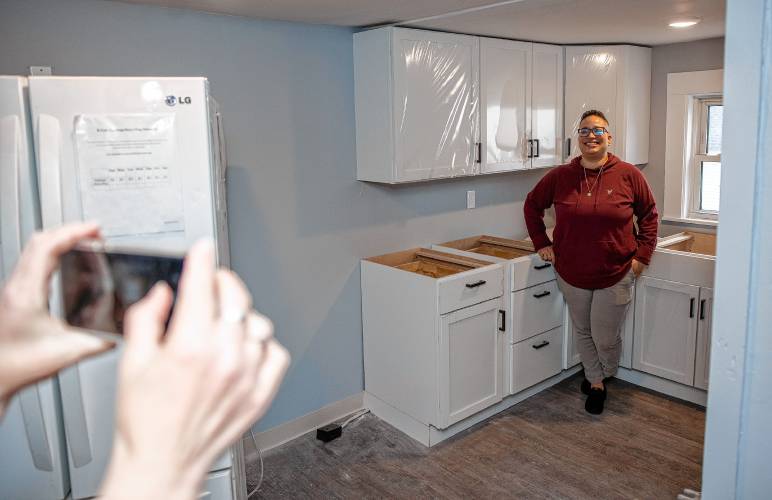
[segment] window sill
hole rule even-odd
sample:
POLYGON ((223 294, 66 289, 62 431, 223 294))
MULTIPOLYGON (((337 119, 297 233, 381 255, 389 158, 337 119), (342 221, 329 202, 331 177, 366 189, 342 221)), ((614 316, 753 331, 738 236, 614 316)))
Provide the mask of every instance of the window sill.
POLYGON ((716 220, 689 218, 674 217, 670 216, 664 216, 662 219, 663 222, 672 222, 680 224, 684 224, 701 226, 712 227, 718 227, 718 221, 716 220))

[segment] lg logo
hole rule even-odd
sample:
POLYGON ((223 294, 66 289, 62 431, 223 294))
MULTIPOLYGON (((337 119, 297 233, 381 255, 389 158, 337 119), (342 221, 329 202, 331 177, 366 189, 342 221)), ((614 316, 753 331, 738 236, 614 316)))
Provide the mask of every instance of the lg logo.
POLYGON ((168 95, 165 99, 166 104, 171 107, 177 104, 183 105, 184 104, 191 104, 191 97, 177 97, 173 95, 168 95))

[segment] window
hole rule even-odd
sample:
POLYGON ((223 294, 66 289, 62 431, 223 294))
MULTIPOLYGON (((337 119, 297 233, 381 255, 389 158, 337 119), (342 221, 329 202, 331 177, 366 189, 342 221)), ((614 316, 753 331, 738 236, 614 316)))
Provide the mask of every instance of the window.
POLYGON ((690 203, 688 214, 690 218, 716 220, 718 216, 719 206, 721 159, 721 150, 723 107, 721 96, 694 98, 694 103, 692 127, 693 152, 689 166, 688 183, 690 190, 690 203))
POLYGON ((722 140, 723 110, 723 70, 709 70, 703 71, 668 74, 667 89, 666 138, 663 221, 706 226, 718 225, 722 140))

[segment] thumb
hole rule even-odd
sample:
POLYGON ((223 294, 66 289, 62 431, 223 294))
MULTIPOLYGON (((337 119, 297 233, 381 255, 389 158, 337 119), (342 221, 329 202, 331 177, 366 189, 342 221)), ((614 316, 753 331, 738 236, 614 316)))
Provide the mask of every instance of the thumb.
POLYGON ((172 302, 172 292, 167 284, 159 281, 146 296, 128 309, 124 329, 126 356, 145 359, 155 353, 159 345, 165 329, 165 323, 169 315, 172 302))

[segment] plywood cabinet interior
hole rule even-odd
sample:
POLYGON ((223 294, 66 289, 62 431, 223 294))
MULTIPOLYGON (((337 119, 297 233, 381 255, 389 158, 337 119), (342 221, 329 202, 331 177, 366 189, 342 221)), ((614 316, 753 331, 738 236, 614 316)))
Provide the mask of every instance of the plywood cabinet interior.
POLYGON ((504 397, 502 368, 504 335, 500 330, 500 317, 503 276, 502 266, 483 261, 425 249, 407 250, 362 260, 362 301, 365 378, 365 391, 381 401, 423 425, 442 429, 498 402, 504 397))
POLYGON ((355 98, 357 162, 357 180, 394 183, 434 179, 475 174, 479 169, 479 42, 477 37, 403 28, 385 27, 354 34, 355 98))
POLYGON ((611 150, 624 161, 635 164, 648 163, 651 72, 651 48, 626 45, 596 46, 570 46, 565 48, 565 136, 567 140, 566 159, 579 155, 576 132, 581 114, 590 109, 601 110, 610 122, 610 128, 613 138, 611 150))

